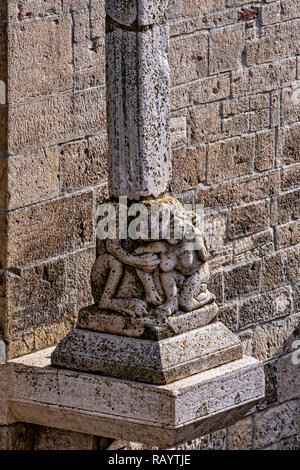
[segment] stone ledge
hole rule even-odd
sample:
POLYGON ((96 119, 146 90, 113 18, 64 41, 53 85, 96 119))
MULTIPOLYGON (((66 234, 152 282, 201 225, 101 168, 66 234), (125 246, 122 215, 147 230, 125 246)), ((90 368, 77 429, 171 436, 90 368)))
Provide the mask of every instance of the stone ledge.
POLYGON ((242 417, 260 399, 264 396, 264 377, 263 368, 256 359, 247 357, 166 385, 154 385, 54 368, 49 364, 53 347, 24 357, 9 361, 6 366, 9 386, 8 399, 9 407, 17 421, 42 425, 118 439, 144 443, 166 448, 201 436, 232 424, 242 417))

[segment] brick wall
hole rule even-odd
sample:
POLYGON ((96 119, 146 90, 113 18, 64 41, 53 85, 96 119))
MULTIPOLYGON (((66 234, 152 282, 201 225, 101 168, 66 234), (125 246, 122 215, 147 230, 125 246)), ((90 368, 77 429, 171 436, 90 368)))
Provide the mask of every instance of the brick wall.
MULTIPOLYGON (((300 201, 300 80, 299 73, 300 13, 297 0, 266 1, 247 3, 236 0, 171 0, 169 11, 171 40, 169 57, 171 66, 172 86, 170 94, 174 176, 171 190, 175 193, 186 191, 206 206, 206 229, 213 258, 211 289, 216 293, 223 322, 242 339, 246 352, 265 362, 267 392, 265 400, 244 419, 228 430, 223 430, 184 446, 204 449, 300 448, 299 428, 300 370, 292 362, 293 341, 300 336, 300 234, 299 223, 300 201)), ((79 308, 90 302, 89 273, 94 257, 94 208, 106 195, 106 152, 104 66, 104 0, 10 0, 8 10, 9 26, 0 22, 0 42, 7 54, 0 52, 0 80, 8 81, 7 105, 0 106, 1 131, 0 142, 0 222, 2 242, 0 248, 0 332, 9 343, 8 352, 11 357, 54 344, 71 328, 79 308)), ((65 441, 58 438, 56 429, 13 427, 21 446, 41 448, 60 446, 54 442, 71 442, 76 448, 99 448, 99 441, 89 436, 81 437, 65 432, 65 441)), ((0 2, 0 17, 5 18, 5 4, 0 2)), ((0 428, 4 440, 8 429, 0 428)))

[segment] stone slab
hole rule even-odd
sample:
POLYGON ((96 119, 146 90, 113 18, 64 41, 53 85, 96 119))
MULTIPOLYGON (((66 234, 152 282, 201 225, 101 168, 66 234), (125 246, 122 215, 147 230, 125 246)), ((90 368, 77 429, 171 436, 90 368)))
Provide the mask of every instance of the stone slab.
POLYGON ((157 320, 155 317, 143 318, 135 318, 128 315, 105 311, 99 308, 96 304, 84 308, 80 310, 78 317, 77 327, 81 329, 86 329, 99 332, 131 337, 157 340, 166 338, 187 332, 207 325, 217 318, 218 310, 217 304, 213 303, 198 310, 187 313, 183 312, 179 312, 166 319, 166 324, 156 324, 157 320))
POLYGON ((242 358, 242 345, 238 338, 222 323, 218 322, 202 328, 158 341, 153 341, 90 331, 77 328, 71 331, 58 345, 52 355, 52 365, 70 369, 96 373, 108 376, 158 384, 170 383, 179 379, 242 358))
POLYGON ((47 426, 124 440, 128 440, 166 448, 188 441, 233 424, 252 408, 256 402, 264 396, 264 374, 262 365, 254 358, 246 357, 175 382, 168 385, 154 385, 55 368, 51 367, 50 359, 53 348, 49 348, 8 362, 8 372, 10 387, 8 395, 10 407, 17 421, 47 426))

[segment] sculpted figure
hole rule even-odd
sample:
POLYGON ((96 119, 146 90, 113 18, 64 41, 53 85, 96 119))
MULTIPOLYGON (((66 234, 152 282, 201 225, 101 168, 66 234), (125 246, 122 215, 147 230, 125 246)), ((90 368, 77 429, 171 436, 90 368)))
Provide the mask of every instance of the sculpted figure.
MULTIPOLYGON (((107 309, 135 316, 147 315, 147 303, 140 299, 134 298, 116 298, 115 295, 123 276, 126 265, 136 268, 143 273, 152 273, 160 262, 159 256, 150 253, 142 254, 137 254, 131 253, 124 248, 119 240, 106 240, 106 252, 97 258, 92 270, 91 277, 95 300, 99 302, 99 307, 103 309, 107 309), (99 292, 102 294, 99 300, 99 292)), ((159 304, 160 299, 156 300, 159 304)))
MULTIPOLYGON (((209 276, 208 261, 208 252, 205 237, 201 230, 193 224, 191 213, 186 213, 177 199, 165 195, 164 199, 145 201, 146 206, 167 204, 171 207, 170 230, 171 234, 166 238, 157 241, 143 240, 134 241, 129 239, 123 241, 107 239, 104 243, 104 249, 102 254, 98 256, 92 270, 92 284, 94 297, 100 308, 128 314, 133 317, 146 316, 150 314, 159 318, 165 318, 181 310, 187 312, 194 311, 215 300, 215 296, 208 291, 207 286, 209 276), (117 295, 125 273, 128 269, 133 273, 137 284, 140 279, 144 292, 143 298, 138 298, 128 289, 128 296, 117 295), (184 235, 182 239, 175 238, 175 227, 177 223, 185 226, 184 235)), ((159 223, 161 234, 164 223, 162 219, 159 223)))
MULTIPOLYGON (((166 300, 164 304, 159 306, 155 311, 158 315, 167 317, 181 309, 187 312, 196 310, 214 301, 216 297, 207 290, 207 283, 209 279, 209 272, 207 263, 208 255, 205 238, 202 232, 193 226, 194 238, 190 239, 177 240, 172 238, 162 242, 153 242, 138 248, 135 252, 138 254, 160 254, 160 262, 159 266, 161 283, 166 296, 166 300)), ((137 269, 138 275, 143 284, 145 291, 154 292, 156 289, 152 273, 141 271, 137 269)))

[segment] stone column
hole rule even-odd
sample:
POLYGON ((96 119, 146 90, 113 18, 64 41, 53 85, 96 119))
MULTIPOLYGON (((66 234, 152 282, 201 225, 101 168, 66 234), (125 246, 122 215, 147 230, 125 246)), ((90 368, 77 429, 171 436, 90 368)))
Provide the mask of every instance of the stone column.
MULTIPOLYGON (((184 235, 180 240, 175 234, 175 222, 193 220, 178 200, 166 193, 171 171, 168 120, 168 99, 169 77, 167 58, 168 33, 165 15, 167 0, 106 0, 107 93, 109 147, 109 186, 111 200, 115 202, 119 196, 127 196, 132 203, 138 201, 146 207, 169 206, 173 219, 173 235, 160 235, 159 240, 150 240, 146 235, 137 240, 132 238, 100 241, 98 253, 92 272, 93 295, 96 303, 80 311, 76 328, 65 337, 52 353, 52 366, 97 374, 92 376, 108 401, 99 402, 93 397, 94 389, 88 392, 88 382, 85 375, 78 379, 92 402, 97 403, 102 436, 121 438, 124 421, 130 423, 130 440, 160 445, 173 445, 224 427, 236 421, 252 407, 263 394, 263 374, 261 366, 255 359, 244 357, 241 343, 218 319, 218 310, 214 296, 207 289, 209 275, 207 246, 202 228, 189 223, 193 243, 184 235), (166 400, 157 402, 157 384, 166 400), (103 421, 101 412, 105 414, 105 422, 110 429, 103 429, 103 421)), ((18 408, 23 420, 29 420, 28 411, 18 408)), ((81 403, 81 409, 89 410, 89 403, 81 403)), ((76 374, 71 386, 76 387, 76 374)))
POLYGON ((165 15, 167 0, 160 1, 152 0, 108 0, 106 26, 107 88, 108 128, 109 142, 109 189, 111 197, 127 196, 131 200, 138 200, 147 196, 158 196, 166 191, 171 175, 168 95, 169 83, 169 68, 167 59, 168 45, 168 28, 165 15))

